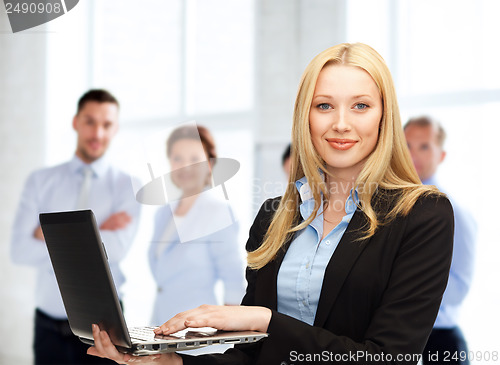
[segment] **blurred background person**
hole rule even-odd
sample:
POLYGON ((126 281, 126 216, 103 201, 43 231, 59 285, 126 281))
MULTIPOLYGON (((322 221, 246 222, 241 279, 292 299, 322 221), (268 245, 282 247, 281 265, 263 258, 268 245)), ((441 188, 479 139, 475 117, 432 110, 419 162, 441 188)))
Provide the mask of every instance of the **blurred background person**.
MULTIPOLYGON (((476 239, 476 224, 472 216, 452 198, 450 198, 454 210, 455 224, 453 258, 450 271, 448 284, 446 288, 435 324, 423 353, 423 364, 430 364, 469 364, 469 353, 465 338, 458 324, 460 308, 470 288, 472 280, 474 263, 476 239)), ((446 134, 441 124, 426 115, 409 119, 404 128, 405 135, 415 168, 423 184, 434 185, 443 191, 436 177, 437 169, 446 157, 446 152, 443 150, 446 134)))
POLYGON ((140 206, 135 200, 130 176, 112 166, 104 156, 118 129, 119 104, 116 98, 106 90, 93 89, 87 92, 79 99, 77 112, 73 119, 73 127, 77 135, 76 153, 71 160, 65 163, 33 172, 26 181, 12 229, 11 246, 11 256, 14 263, 33 266, 37 269, 37 274, 34 349, 35 364, 88 364, 109 363, 105 360, 86 355, 87 345, 83 344, 71 331, 39 222, 39 213, 81 209, 93 209, 108 256, 111 270, 118 290, 124 282, 125 278, 119 266, 120 261, 124 258, 133 241, 137 228, 140 206))
MULTIPOLYGON (((218 196, 212 184, 212 170, 217 158, 215 142, 209 130, 205 127, 188 125, 177 128, 169 136, 167 142, 167 157, 171 167, 171 172, 165 180, 170 203, 157 211, 153 239, 149 251, 149 259, 151 270, 157 285, 157 292, 153 310, 152 325, 159 325, 176 314, 202 304, 223 304, 236 305, 240 303, 245 291, 243 273, 244 267, 238 242, 238 224, 234 219, 234 213, 228 201, 218 196), (169 186, 169 177, 174 186, 180 190, 180 199, 172 201, 169 186), (216 285, 220 280, 223 284, 223 303, 217 303, 216 285)), ((210 351, 218 351, 217 347, 211 346, 210 351)))
POLYGON ((288 144, 282 155, 282 167, 284 172, 285 172, 287 179, 287 181, 290 175, 291 153, 291 144, 288 144))

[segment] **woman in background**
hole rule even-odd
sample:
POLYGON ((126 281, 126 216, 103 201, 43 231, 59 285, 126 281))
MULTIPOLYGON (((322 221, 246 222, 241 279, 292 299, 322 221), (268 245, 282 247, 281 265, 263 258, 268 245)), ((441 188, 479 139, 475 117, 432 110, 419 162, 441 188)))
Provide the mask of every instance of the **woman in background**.
POLYGON ((165 354, 137 359, 118 353, 107 334, 94 325, 95 346, 88 353, 110 358, 120 363, 193 364, 297 364, 302 363, 379 364, 384 363, 417 364, 436 317, 447 280, 452 255, 453 213, 449 200, 432 187, 422 185, 413 166, 404 137, 392 77, 382 57, 368 45, 358 44, 338 44, 315 57, 307 67, 300 83, 294 111, 292 134, 292 158, 290 179, 284 197, 266 200, 254 221, 247 244, 248 257, 247 290, 241 306, 230 307, 206 305, 177 314, 155 331, 167 335, 187 327, 210 326, 225 330, 255 330, 269 333, 268 337, 254 344, 240 345, 221 354, 196 356, 165 354))
POLYGON ((214 139, 206 127, 189 125, 176 128, 167 139, 167 155, 171 168, 170 178, 173 186, 165 179, 169 199, 175 189, 180 190, 180 198, 159 209, 156 215, 153 239, 149 251, 149 261, 152 273, 157 284, 157 292, 151 324, 157 325, 178 313, 203 303, 218 304, 215 291, 215 284, 220 280, 224 286, 223 304, 240 304, 244 291, 243 264, 238 242, 238 223, 234 221, 233 211, 226 200, 219 198, 212 186, 211 170, 217 157, 214 139))

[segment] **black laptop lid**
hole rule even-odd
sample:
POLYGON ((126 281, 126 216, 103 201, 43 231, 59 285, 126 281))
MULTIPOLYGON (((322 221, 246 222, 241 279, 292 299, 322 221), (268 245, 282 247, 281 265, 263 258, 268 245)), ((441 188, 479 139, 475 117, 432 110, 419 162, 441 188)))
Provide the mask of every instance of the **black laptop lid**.
POLYGON ((92 340, 92 323, 99 324, 101 330, 106 330, 109 334, 113 343, 122 347, 131 348, 131 342, 121 309, 119 300, 109 267, 106 254, 100 236, 93 212, 89 210, 49 213, 42 213, 39 217, 45 239, 69 321, 71 329, 75 335, 83 339, 92 340))

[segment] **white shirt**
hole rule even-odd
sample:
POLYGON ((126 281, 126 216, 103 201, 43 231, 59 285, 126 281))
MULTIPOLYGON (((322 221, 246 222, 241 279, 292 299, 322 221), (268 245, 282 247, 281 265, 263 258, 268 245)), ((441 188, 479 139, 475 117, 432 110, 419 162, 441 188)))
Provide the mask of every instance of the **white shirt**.
MULTIPOLYGON (((85 164, 75 155, 70 161, 56 166, 39 170, 32 173, 27 180, 24 187, 13 226, 11 242, 11 258, 15 263, 33 266, 37 268, 37 279, 35 299, 37 308, 54 318, 61 319, 67 318, 56 280, 46 247, 45 242, 35 238, 33 234, 39 224, 39 213, 48 212, 75 210, 76 205, 83 179, 83 168, 85 164)), ((137 229, 140 210, 140 205, 135 199, 130 176, 109 165, 105 159, 101 158, 90 165, 93 171, 93 177, 89 193, 88 208, 93 210, 99 226, 113 214, 124 210, 133 219, 125 228, 115 231, 101 230, 101 236, 108 255, 110 267, 117 289, 124 283, 125 279, 119 267, 119 263, 125 256, 132 243, 137 229)))
MULTIPOLYGON (((434 328, 441 329, 452 328, 458 325, 461 307, 469 291, 473 277, 477 236, 477 225, 474 217, 451 197, 448 195, 453 207, 454 215, 454 235, 453 254, 448 281, 434 326, 434 328)), ((444 193, 439 184, 434 177, 422 182, 427 185, 435 185, 444 193)))

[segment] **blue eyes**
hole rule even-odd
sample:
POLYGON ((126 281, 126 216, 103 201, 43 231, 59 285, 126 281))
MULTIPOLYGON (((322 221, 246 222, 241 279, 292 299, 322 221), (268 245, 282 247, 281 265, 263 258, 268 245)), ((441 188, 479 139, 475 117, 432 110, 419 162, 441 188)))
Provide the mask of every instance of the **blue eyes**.
POLYGON ((323 104, 319 104, 318 107, 317 105, 318 109, 322 110, 326 110, 330 109, 330 105, 326 103, 321 103, 323 104))
MULTIPOLYGON (((315 106, 320 110, 325 111, 333 108, 330 104, 326 103, 322 103, 315 106)), ((364 110, 368 108, 370 106, 364 103, 358 103, 353 106, 353 109, 358 110, 364 110)))
POLYGON ((354 108, 358 110, 363 110, 369 107, 368 106, 368 105, 363 103, 359 103, 355 105, 354 108))

